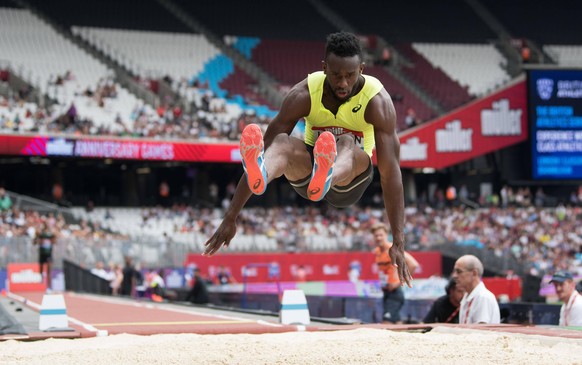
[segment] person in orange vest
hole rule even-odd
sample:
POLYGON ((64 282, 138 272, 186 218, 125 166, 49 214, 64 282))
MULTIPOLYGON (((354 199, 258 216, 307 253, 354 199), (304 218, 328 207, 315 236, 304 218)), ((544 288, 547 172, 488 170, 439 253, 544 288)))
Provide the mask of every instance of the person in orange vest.
MULTIPOLYGON (((398 275, 397 268, 393 263, 390 253, 393 243, 388 240, 388 229, 385 224, 380 223, 373 226, 371 230, 376 247, 373 252, 375 256, 375 261, 377 265, 379 274, 380 286, 383 292, 383 321, 386 323, 402 323, 400 316, 400 311, 403 306, 405 301, 404 294, 402 287, 403 284, 398 275)), ((413 273, 419 265, 412 255, 405 251, 405 259, 409 269, 413 273)))

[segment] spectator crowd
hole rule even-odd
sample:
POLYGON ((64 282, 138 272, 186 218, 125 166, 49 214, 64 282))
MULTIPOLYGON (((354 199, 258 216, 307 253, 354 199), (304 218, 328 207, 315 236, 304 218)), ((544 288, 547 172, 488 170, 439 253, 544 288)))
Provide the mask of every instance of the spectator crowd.
MULTIPOLYGON (((499 258, 511 256, 527 266, 530 274, 539 276, 559 270, 581 271, 582 226, 578 222, 582 221, 582 207, 560 205, 550 208, 512 205, 505 208, 498 206, 468 209, 463 206, 451 206, 438 209, 428 206, 408 207, 406 211, 405 231, 408 250, 430 250, 446 243, 456 243, 460 245, 472 245, 480 249, 491 251, 499 258)), ((331 240, 336 243, 333 250, 357 250, 372 251, 374 244, 369 229, 375 224, 388 221, 382 208, 368 206, 337 209, 326 206, 299 207, 287 206, 274 208, 253 207, 242 211, 237 228, 241 235, 262 235, 275 240, 279 251, 303 252, 311 249, 307 242, 313 236, 331 240)), ((67 223, 62 215, 8 207, 0 212, 0 239, 23 236, 33 238, 42 222, 47 222, 59 232, 59 237, 75 237, 95 240, 124 237, 122 233, 116 233, 102 228, 99 220, 67 223)), ((170 239, 173 233, 198 235, 208 238, 220 223, 222 208, 197 208, 176 205, 170 208, 160 208, 136 209, 136 214, 142 214, 143 225, 164 219, 174 220, 173 231, 163 237, 165 241, 170 239)))
MULTIPOLYGON (((106 136, 140 138, 202 140, 203 141, 233 141, 239 139, 240 133, 245 126, 252 123, 266 126, 270 121, 270 117, 259 115, 252 109, 242 110, 229 108, 226 99, 216 96, 213 91, 202 85, 185 81, 175 83, 177 94, 173 97, 168 95, 162 98, 158 106, 153 107, 138 99, 133 100, 134 104, 129 114, 117 113, 111 122, 100 120, 97 113, 88 114, 80 112, 89 106, 109 113, 114 112, 112 104, 107 102, 121 97, 117 89, 117 85, 111 78, 103 78, 94 87, 76 91, 74 101, 66 104, 55 103, 44 106, 28 100, 30 93, 14 93, 8 96, 0 95, 0 133, 43 133, 73 135, 106 136), (185 100, 185 107, 180 99, 185 100)), ((54 79, 52 87, 58 88, 68 82, 73 82, 75 76, 68 74, 54 79)), ((151 80, 145 80, 149 85, 151 80)))

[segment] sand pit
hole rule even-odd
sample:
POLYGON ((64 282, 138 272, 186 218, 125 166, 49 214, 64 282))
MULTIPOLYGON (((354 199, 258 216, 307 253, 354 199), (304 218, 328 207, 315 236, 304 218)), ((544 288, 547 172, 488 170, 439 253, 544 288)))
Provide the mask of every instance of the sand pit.
POLYGON ((200 335, 192 334, 139 336, 127 334, 71 340, 51 339, 34 342, 21 342, 12 340, 0 343, 0 364, 81 364, 85 365, 100 364, 181 364, 357 364, 468 364, 582 364, 582 340, 518 335, 481 331, 452 333, 448 331, 423 333, 409 333, 375 329, 358 329, 326 332, 297 332, 277 334, 200 335))

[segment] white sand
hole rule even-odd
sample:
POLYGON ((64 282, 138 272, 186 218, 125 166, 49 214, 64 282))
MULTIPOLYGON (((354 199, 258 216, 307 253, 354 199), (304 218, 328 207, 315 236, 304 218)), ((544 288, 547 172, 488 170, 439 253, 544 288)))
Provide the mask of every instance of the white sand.
POLYGON ((321 332, 299 332, 276 334, 199 335, 193 334, 140 336, 128 334, 71 340, 53 339, 33 342, 11 341, 0 342, 0 364, 32 364, 53 365, 70 364, 81 365, 104 364, 110 365, 123 364, 299 364, 445 364, 475 365, 480 364, 582 364, 582 340, 508 334, 482 331, 450 333, 450 331, 435 331, 427 333, 406 333, 375 329, 364 329, 321 332))

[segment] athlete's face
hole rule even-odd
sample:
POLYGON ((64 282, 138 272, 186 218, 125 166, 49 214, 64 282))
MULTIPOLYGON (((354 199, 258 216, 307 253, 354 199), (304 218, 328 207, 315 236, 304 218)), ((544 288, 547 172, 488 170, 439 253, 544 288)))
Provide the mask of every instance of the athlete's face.
POLYGON ((326 75, 326 80, 335 97, 336 98, 341 101, 346 101, 352 96, 356 85, 363 70, 363 65, 358 55, 347 57, 340 57, 332 53, 330 53, 323 62, 323 69, 326 75))

